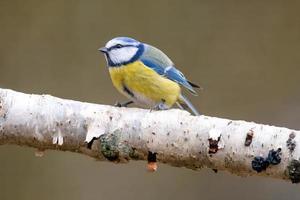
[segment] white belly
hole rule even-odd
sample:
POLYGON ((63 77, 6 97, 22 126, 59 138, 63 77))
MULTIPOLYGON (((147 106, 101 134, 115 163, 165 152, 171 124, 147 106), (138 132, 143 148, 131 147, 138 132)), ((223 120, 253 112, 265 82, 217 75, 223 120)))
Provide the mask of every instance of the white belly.
POLYGON ((148 98, 143 95, 136 92, 133 92, 134 96, 135 97, 131 97, 131 100, 135 102, 137 104, 141 106, 147 107, 150 108, 154 107, 154 106, 158 103, 154 101, 149 98, 148 98))

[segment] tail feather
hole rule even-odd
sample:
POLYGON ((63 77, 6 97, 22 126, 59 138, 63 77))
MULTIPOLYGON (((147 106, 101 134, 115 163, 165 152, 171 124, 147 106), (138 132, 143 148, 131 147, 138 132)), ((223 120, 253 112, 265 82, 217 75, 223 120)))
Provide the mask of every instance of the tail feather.
POLYGON ((203 87, 188 80, 188 83, 194 88, 196 88, 200 90, 204 90, 204 88, 203 87))
POLYGON ((202 88, 202 87, 188 80, 187 81, 192 87, 197 88, 202 88))
POLYGON ((181 93, 180 98, 179 96, 181 102, 178 102, 177 104, 179 108, 187 110, 188 109, 190 109, 195 116, 199 116, 200 114, 190 101, 182 94, 181 93))
POLYGON ((185 86, 194 96, 198 96, 197 92, 193 89, 196 88, 202 90, 204 89, 200 86, 187 80, 188 87, 186 86, 185 86))

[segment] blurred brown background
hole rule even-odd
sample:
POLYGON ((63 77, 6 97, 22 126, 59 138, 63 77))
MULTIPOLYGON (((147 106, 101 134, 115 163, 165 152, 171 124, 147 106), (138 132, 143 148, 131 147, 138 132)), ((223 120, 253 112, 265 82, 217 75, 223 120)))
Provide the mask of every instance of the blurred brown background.
MULTIPOLYGON (((300 95, 299 89, 300 61, 300 1, 255 0, 251 1, 235 0, 142 1, 68 0, 0 0, 0 87, 13 89, 29 93, 48 93, 60 97, 105 104, 111 104, 124 98, 116 92, 110 81, 104 58, 96 49, 115 36, 130 36, 154 45, 165 51, 182 71, 193 81, 201 84, 206 89, 197 97, 190 97, 203 114, 215 116, 252 121, 299 129, 300 95)), ((300 193, 299 186, 278 180, 257 177, 243 178, 221 172, 216 174, 209 170, 202 170, 198 172, 161 165, 158 172, 154 174, 146 173, 144 162, 134 162, 124 165, 116 165, 105 162, 96 162, 92 159, 75 153, 48 151, 43 158, 34 158, 34 149, 11 146, 0 146, 0 200, 28 200, 39 199, 74 200, 107 199, 174 199, 241 199, 245 200, 262 199, 299 199, 300 193)))

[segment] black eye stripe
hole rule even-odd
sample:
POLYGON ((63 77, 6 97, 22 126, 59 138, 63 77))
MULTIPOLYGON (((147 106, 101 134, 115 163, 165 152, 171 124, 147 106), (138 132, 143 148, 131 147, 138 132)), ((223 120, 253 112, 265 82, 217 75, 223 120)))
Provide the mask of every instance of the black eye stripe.
POLYGON ((126 45, 117 44, 107 49, 110 50, 108 51, 115 49, 117 49, 125 47, 137 47, 134 45, 128 45, 130 44, 126 45))

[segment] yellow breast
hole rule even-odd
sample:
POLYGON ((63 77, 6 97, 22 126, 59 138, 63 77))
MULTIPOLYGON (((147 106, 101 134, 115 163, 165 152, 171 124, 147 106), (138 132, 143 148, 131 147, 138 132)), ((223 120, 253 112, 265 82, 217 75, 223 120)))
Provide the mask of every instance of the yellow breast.
POLYGON ((158 74, 154 70, 144 65, 141 61, 137 61, 123 66, 117 67, 110 67, 109 70, 112 81, 114 85, 121 93, 130 98, 138 103, 143 104, 147 104, 151 106, 158 103, 165 101, 165 105, 172 106, 178 99, 181 91, 180 86, 176 83, 158 74), (127 88, 132 94, 128 93, 127 88))

